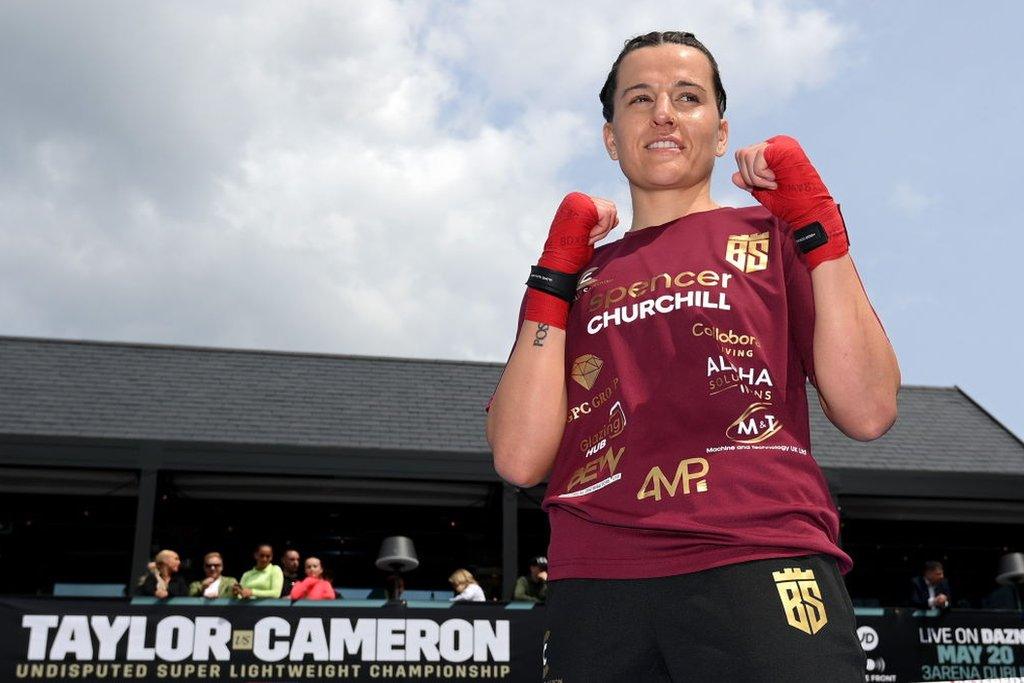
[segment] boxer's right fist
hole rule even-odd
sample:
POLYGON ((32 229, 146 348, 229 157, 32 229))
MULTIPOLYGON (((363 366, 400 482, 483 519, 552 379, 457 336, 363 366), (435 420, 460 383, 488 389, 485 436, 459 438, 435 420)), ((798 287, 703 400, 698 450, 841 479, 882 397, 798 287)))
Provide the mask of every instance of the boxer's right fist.
POLYGON ((591 231, 590 243, 592 244, 604 238, 619 223, 616 206, 611 200, 591 196, 590 199, 594 204, 598 212, 598 223, 591 231))
POLYGON ((596 205, 587 195, 577 192, 572 192, 563 199, 553 219, 538 265, 566 274, 577 274, 584 268, 591 258, 594 249, 590 239, 591 230, 598 224, 599 216, 596 205))
MULTIPOLYGON (((608 200, 590 197, 582 193, 572 192, 564 198, 555 214, 538 266, 565 275, 574 276, 584 269, 593 255, 594 243, 605 236, 618 222, 614 204, 608 200)), ((532 287, 527 291, 525 319, 565 329, 569 306, 568 301, 532 287)))
POLYGON ((584 269, 594 254, 594 243, 603 238, 607 232, 619 222, 615 214, 615 205, 608 201, 598 198, 591 198, 581 193, 569 193, 558 207, 548 233, 548 241, 544 243, 544 250, 538 265, 569 274, 575 274, 584 269))

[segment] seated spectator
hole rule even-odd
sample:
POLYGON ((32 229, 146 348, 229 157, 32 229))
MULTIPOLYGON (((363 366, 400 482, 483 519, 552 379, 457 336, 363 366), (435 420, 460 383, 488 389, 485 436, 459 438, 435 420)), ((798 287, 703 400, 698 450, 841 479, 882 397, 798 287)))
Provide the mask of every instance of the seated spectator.
POLYGON ((487 601, 483 590, 469 571, 465 569, 457 569, 448 579, 456 595, 450 600, 455 601, 470 601, 474 602, 483 601, 487 601))
POLYGON ((254 555, 256 563, 254 568, 244 573, 239 584, 234 589, 234 596, 241 598, 280 598, 283 581, 283 573, 280 567, 272 564, 273 551, 271 546, 267 544, 259 545, 254 555))
POLYGON ((290 596, 293 586, 304 579, 300 574, 300 556, 297 550, 291 549, 287 549, 281 556, 280 564, 283 574, 283 582, 282 591, 280 597, 287 598, 290 596))
POLYGON ((335 599, 336 595, 331 583, 323 578, 323 570, 320 560, 315 557, 309 557, 305 563, 306 578, 294 584, 289 595, 292 600, 306 599, 311 600, 328 600, 335 599))
POLYGON ((526 601, 540 603, 544 603, 547 595, 547 557, 539 556, 532 559, 529 566, 530 575, 518 577, 514 587, 513 600, 518 601, 526 601))
POLYGON ((223 575, 223 559, 219 552, 210 552, 203 557, 203 567, 206 577, 201 581, 192 582, 189 587, 188 595, 193 597, 216 598, 229 598, 234 596, 234 587, 238 584, 237 579, 223 575))
POLYGON ((142 596, 151 596, 162 599, 173 597, 187 596, 188 587, 183 578, 177 574, 181 563, 179 555, 175 551, 165 549, 160 551, 155 557, 153 562, 148 565, 149 571, 141 583, 136 589, 136 594, 142 596))
POLYGON ((925 562, 923 575, 912 578, 911 599, 911 605, 924 609, 932 608, 941 609, 949 608, 952 604, 950 586, 944 575, 943 563, 936 561, 925 562))

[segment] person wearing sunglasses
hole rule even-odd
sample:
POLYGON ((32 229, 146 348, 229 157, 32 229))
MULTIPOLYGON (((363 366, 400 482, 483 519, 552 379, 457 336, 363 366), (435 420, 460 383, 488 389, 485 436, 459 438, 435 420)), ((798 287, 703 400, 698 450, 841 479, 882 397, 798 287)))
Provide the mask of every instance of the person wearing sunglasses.
POLYGON ((280 598, 283 582, 283 572, 279 566, 272 564, 273 552, 272 546, 264 544, 258 546, 254 554, 255 564, 254 568, 246 572, 242 576, 239 584, 234 587, 233 592, 236 597, 245 599, 256 598, 280 598))
POLYGON ((235 578, 223 575, 224 564, 221 554, 217 552, 210 552, 203 557, 203 569, 206 577, 201 581, 195 581, 190 584, 188 593, 190 597, 219 598, 229 598, 234 596, 234 589, 238 582, 235 578))
POLYGON ((711 172, 730 141, 725 92, 715 57, 691 32, 648 33, 626 41, 601 90, 604 149, 629 183, 633 226, 621 239, 594 247, 619 222, 613 202, 573 191, 555 213, 541 257, 530 272, 512 353, 490 403, 486 429, 497 473, 520 489, 549 481, 542 506, 550 523, 544 680, 863 682, 866 663, 842 575, 853 563, 839 545, 839 515, 811 449, 806 382, 815 384, 824 415, 848 436, 863 441, 879 438, 894 424, 900 380, 897 358, 854 268, 843 215, 798 141, 782 134, 738 150, 732 181, 760 206, 725 207, 711 199, 711 172))

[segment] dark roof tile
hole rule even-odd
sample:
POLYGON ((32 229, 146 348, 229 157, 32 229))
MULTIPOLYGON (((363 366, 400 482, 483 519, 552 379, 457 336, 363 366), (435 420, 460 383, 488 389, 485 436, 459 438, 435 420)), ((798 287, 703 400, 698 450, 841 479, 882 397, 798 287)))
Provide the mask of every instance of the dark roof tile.
MULTIPOLYGON (((502 364, 491 363, 295 353, 9 337, 0 337, 0 433, 154 440, 394 449, 408 451, 439 450, 467 453, 487 453, 483 406, 500 377, 502 364)), ((899 397, 900 420, 884 438, 865 444, 844 437, 821 413, 812 387, 808 387, 814 454, 824 468, 835 468, 1024 474, 1024 445, 958 388, 904 386, 899 397)))

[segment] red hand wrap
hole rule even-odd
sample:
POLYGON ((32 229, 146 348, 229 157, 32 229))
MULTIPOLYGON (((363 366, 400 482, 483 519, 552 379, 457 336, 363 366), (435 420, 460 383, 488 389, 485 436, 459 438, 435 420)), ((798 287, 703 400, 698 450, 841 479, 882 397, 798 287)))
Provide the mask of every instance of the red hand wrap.
MULTIPOLYGON (((590 260, 595 248, 589 243, 591 229, 597 224, 599 217, 595 203, 585 194, 574 192, 567 195, 561 203, 552 222, 547 240, 537 265, 566 274, 578 274, 590 260)), ((525 319, 565 329, 569 310, 569 303, 552 295, 532 288, 527 289, 525 319)))
POLYGON ((764 151, 764 158, 774 175, 777 186, 776 190, 756 189, 752 191, 753 196, 774 215, 790 224, 795 229, 802 228, 814 222, 820 223, 828 235, 827 243, 801 255, 810 271, 824 261, 840 258, 848 252, 849 246, 845 225, 838 207, 816 170, 797 141, 792 137, 780 135, 767 140, 768 144, 764 151))

